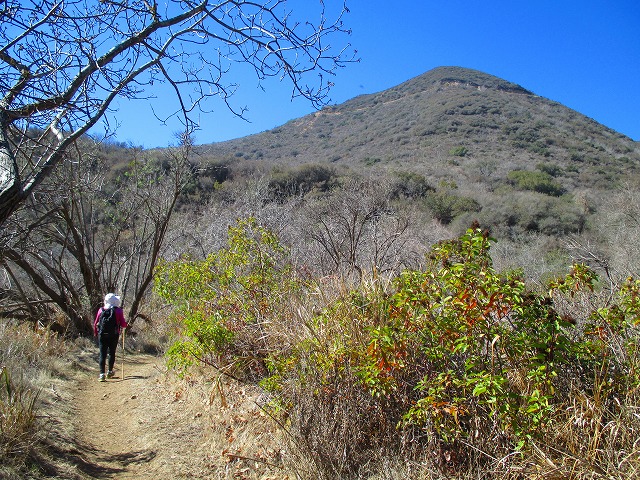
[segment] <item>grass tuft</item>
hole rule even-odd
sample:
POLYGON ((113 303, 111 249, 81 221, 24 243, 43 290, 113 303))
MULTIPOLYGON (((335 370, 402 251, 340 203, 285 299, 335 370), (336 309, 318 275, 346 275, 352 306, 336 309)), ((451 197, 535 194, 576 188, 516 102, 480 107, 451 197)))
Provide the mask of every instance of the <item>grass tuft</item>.
POLYGON ((7 368, 1 368, 0 373, 0 452, 3 458, 23 459, 28 455, 36 437, 36 405, 38 393, 22 384, 13 381, 7 368))

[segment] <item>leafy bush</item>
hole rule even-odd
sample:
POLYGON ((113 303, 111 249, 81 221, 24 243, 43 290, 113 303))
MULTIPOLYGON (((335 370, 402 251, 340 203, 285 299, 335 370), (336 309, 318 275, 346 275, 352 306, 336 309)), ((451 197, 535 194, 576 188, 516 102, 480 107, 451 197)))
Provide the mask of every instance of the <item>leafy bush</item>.
POLYGON ((265 373, 264 360, 272 347, 267 329, 267 325, 286 315, 288 307, 300 284, 289 261, 289 254, 274 234, 251 219, 237 221, 237 225, 229 228, 228 246, 202 260, 184 258, 174 262, 163 262, 156 268, 154 291, 162 298, 176 306, 174 317, 177 326, 177 338, 168 351, 170 364, 181 370, 196 362, 202 362, 223 369, 229 374, 244 376, 259 376, 265 373))
POLYGON ((366 157, 362 160, 365 165, 370 167, 382 162, 382 159, 377 157, 366 157))
POLYGON ((436 219, 444 224, 448 224, 457 216, 467 212, 479 212, 481 208, 480 204, 475 200, 468 197, 464 197, 452 194, 445 190, 439 190, 426 193, 425 202, 427 206, 436 219))
POLYGON ((540 163, 536 166, 537 170, 550 175, 550 176, 555 177, 559 176, 562 172, 562 168, 558 165, 554 163, 540 163))
POLYGON ((481 224, 489 227, 496 236, 507 237, 516 235, 525 232, 538 232, 549 235, 561 235, 571 233, 579 233, 584 229, 586 218, 584 210, 569 196, 557 197, 551 197, 533 192, 511 192, 511 194, 498 197, 495 202, 484 205, 482 211, 476 217, 481 224))
POLYGON ((391 197, 395 199, 400 198, 410 198, 414 199, 424 197, 430 192, 436 191, 429 183, 427 179, 422 175, 411 172, 397 172, 392 182, 391 193, 391 197))
POLYGON ((371 337, 360 373, 373 395, 414 398, 403 417, 403 422, 428 429, 441 441, 454 447, 461 438, 469 439, 477 431, 485 438, 496 435, 517 440, 536 434, 547 422, 552 411, 553 379, 557 374, 556 367, 567 353, 567 340, 561 328, 568 326, 555 314, 548 299, 528 293, 522 280, 515 274, 499 275, 492 269, 489 254, 489 238, 478 230, 467 232, 458 242, 445 242, 434 247, 426 272, 407 272, 399 278, 386 325, 371 330, 371 337))
POLYGON ((275 170, 269 182, 269 190, 274 198, 285 198, 292 195, 303 195, 313 191, 326 192, 330 190, 336 186, 338 181, 336 170, 332 167, 319 164, 306 164, 294 169, 275 170))
POLYGON ((467 155, 468 151, 467 147, 462 146, 458 146, 449 150, 449 155, 463 157, 467 155))
MULTIPOLYGON (((489 251, 491 239, 479 229, 470 229, 457 241, 442 242, 433 248, 426 271, 407 271, 395 280, 391 292, 379 287, 346 292, 307 324, 311 335, 283 354, 272 353, 269 364, 272 375, 262 385, 274 393, 292 421, 297 443, 304 445, 327 477, 356 478, 374 455, 401 455, 409 459, 429 450, 429 459, 448 472, 487 463, 490 458, 501 459, 497 466, 504 469, 520 457, 509 455, 514 451, 527 452, 554 434, 559 442, 562 435, 554 430, 558 422, 576 422, 567 416, 578 392, 593 394, 613 412, 619 408, 625 391, 636 391, 639 384, 637 330, 640 307, 640 281, 630 279, 620 290, 617 302, 595 310, 583 325, 557 309, 581 295, 589 295, 597 286, 597 276, 586 267, 577 264, 567 277, 550 283, 548 293, 530 292, 518 272, 498 273, 493 269, 489 251)), ((586 446, 579 438, 570 441, 594 453, 611 439, 590 437, 594 444, 586 446)))
MULTIPOLYGON (((367 347, 368 329, 384 318, 388 309, 387 296, 380 281, 362 282, 358 291, 349 291, 345 285, 328 285, 342 294, 314 316, 304 322, 306 335, 286 351, 273 352, 268 361, 270 376, 262 381, 261 385, 275 396, 271 406, 291 422, 289 430, 297 447, 303 449, 304 456, 311 459, 317 470, 315 478, 361 478, 360 469, 379 460, 379 456, 398 451, 398 431, 396 427, 400 412, 397 407, 370 394, 368 388, 355 373, 359 363, 358 358, 367 347)), ((417 443, 410 448, 421 447, 417 443)))
POLYGON ((507 177, 509 181, 515 185, 517 189, 534 191, 553 196, 559 196, 565 193, 565 189, 560 184, 556 182, 550 174, 540 171, 514 170, 509 173, 507 177))
POLYGON ((206 168, 197 176, 200 177, 207 177, 213 180, 216 184, 221 184, 228 180, 232 178, 232 170, 230 166, 229 162, 223 161, 215 161, 208 164, 206 168))

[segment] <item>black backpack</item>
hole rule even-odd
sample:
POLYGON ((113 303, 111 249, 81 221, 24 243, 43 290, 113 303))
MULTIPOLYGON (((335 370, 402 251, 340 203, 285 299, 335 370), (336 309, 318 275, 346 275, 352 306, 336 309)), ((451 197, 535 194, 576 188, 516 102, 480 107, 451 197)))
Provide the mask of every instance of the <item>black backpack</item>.
POLYGON ((102 336, 109 336, 117 334, 117 325, 116 310, 114 306, 110 308, 106 309, 103 308, 98 321, 98 333, 102 336))

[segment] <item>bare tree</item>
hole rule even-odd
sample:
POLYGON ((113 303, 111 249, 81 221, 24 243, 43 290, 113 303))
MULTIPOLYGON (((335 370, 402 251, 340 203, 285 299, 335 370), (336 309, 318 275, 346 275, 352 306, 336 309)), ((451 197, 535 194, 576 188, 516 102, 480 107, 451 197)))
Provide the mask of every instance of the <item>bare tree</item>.
POLYGON ((226 246, 228 242, 228 227, 236 225, 238 219, 256 218, 260 224, 265 226, 278 235, 284 243, 290 244, 291 238, 290 230, 296 230, 292 217, 303 201, 300 197, 290 197, 285 202, 273 201, 269 186, 269 179, 266 175, 254 173, 250 178, 226 183, 218 190, 217 195, 210 199, 206 205, 194 207, 175 216, 165 250, 168 259, 173 260, 184 254, 200 259, 226 246))
POLYGON ((579 258, 580 261, 584 261, 590 265, 602 268, 609 277, 616 283, 628 276, 637 276, 640 272, 640 197, 638 180, 631 179, 626 183, 620 186, 617 192, 608 194, 604 200, 594 223, 594 230, 598 236, 597 241, 598 248, 585 242, 581 243, 581 253, 584 258, 579 258))
POLYGON ((374 269, 380 273, 397 268, 413 259, 414 252, 407 248, 410 237, 409 229, 410 225, 409 217, 395 210, 389 200, 389 186, 379 184, 379 180, 351 180, 342 190, 316 203, 307 204, 305 215, 309 223, 305 232, 312 244, 318 247, 320 253, 317 268, 327 273, 349 273, 356 272, 361 276, 368 271, 374 269))
POLYGON ((0 255, 0 264, 10 280, 6 288, 0 290, 0 316, 44 321, 48 312, 43 306, 54 305, 70 319, 75 331, 88 332, 91 327, 91 319, 105 292, 114 291, 123 295, 130 320, 140 314, 141 304, 151 282, 154 268, 161 253, 166 233, 179 196, 194 174, 189 158, 192 146, 190 137, 184 136, 178 146, 163 150, 161 159, 150 157, 148 153, 137 150, 120 178, 114 178, 100 169, 100 162, 86 144, 76 151, 77 161, 67 162, 55 171, 29 201, 29 208, 21 208, 8 220, 13 236, 4 239, 0 255))
POLYGON ((110 122, 110 108, 115 98, 135 99, 150 98, 150 89, 155 83, 164 82, 175 92, 176 113, 190 133, 196 126, 193 115, 206 110, 208 98, 219 97, 238 115, 243 115, 244 109, 234 110, 229 101, 238 86, 227 80, 233 66, 239 63, 252 68, 259 82, 271 76, 289 79, 293 96, 303 96, 316 105, 322 104, 332 83, 324 77, 351 59, 344 49, 332 49, 328 40, 339 33, 346 33, 342 21, 345 5, 332 22, 325 17, 324 3, 320 0, 317 23, 296 20, 284 0, 239 1, 169 0, 159 3, 155 0, 7 0, 0 3, 0 225, 4 225, 7 219, 63 158, 71 145, 102 119, 110 122), (305 82, 313 72, 318 74, 312 87, 305 82))

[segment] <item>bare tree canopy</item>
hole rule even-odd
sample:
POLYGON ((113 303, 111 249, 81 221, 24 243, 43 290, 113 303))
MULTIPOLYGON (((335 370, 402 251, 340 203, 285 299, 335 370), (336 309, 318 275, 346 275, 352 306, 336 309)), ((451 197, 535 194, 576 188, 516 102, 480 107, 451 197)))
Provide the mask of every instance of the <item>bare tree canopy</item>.
POLYGON ((243 111, 234 110, 228 102, 237 87, 231 80, 233 65, 242 64, 251 68, 259 81, 272 77, 287 79, 292 86, 292 95, 305 97, 315 105, 322 105, 332 84, 325 77, 352 59, 346 49, 332 47, 329 42, 336 34, 346 33, 341 17, 348 11, 344 4, 331 21, 326 18, 323 0, 318 0, 318 19, 314 22, 296 20, 285 0, 235 1, 186 0, 6 0, 0 4, 0 226, 62 158, 71 144, 102 119, 109 122, 110 109, 115 98, 134 99, 151 98, 151 87, 159 81, 169 85, 175 94, 176 112, 188 132, 195 128, 194 115, 207 109, 205 100, 218 96, 239 116, 243 111))

